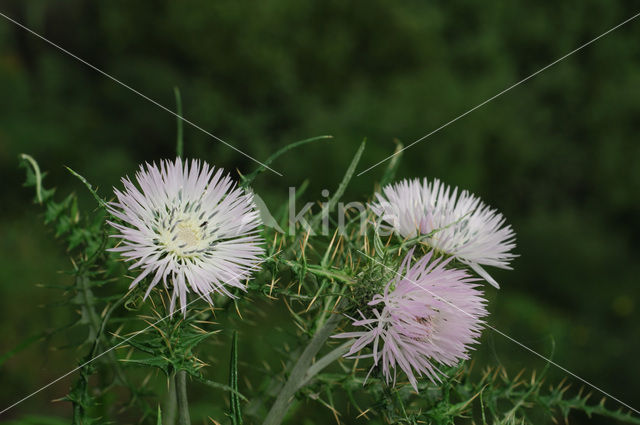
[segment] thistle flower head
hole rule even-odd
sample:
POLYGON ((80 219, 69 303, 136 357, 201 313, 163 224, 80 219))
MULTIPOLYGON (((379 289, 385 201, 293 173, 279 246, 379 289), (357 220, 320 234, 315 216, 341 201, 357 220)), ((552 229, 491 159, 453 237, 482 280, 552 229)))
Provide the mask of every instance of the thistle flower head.
POLYGON ((516 256, 510 252, 515 246, 515 234, 510 226, 505 224, 505 219, 500 213, 486 205, 477 197, 467 191, 460 192, 436 179, 429 183, 426 178, 421 183, 419 179, 401 181, 384 187, 382 193, 376 194, 377 200, 371 207, 381 222, 381 229, 393 231, 405 238, 413 238, 425 234, 424 243, 439 251, 455 257, 461 262, 469 266, 477 273, 495 287, 499 287, 498 283, 481 266, 493 266, 509 270, 509 262, 516 256))
POLYGON ((374 366, 379 366, 387 382, 396 382, 397 368, 405 372, 412 386, 417 392, 417 376, 425 376, 433 382, 440 381, 438 365, 453 366, 461 360, 469 358, 468 351, 480 335, 483 325, 481 318, 487 315, 483 295, 465 271, 445 268, 448 260, 433 259, 430 252, 411 266, 412 250, 405 258, 395 278, 388 282, 382 294, 376 294, 368 304, 373 307, 371 318, 360 313, 361 318, 353 320, 353 325, 363 330, 339 334, 333 337, 356 339, 346 355, 355 358, 373 357, 374 366), (371 346, 373 354, 357 354, 367 346, 371 346))
POLYGON ((226 287, 245 288, 241 281, 249 277, 263 253, 259 234, 260 219, 251 195, 235 185, 230 176, 204 162, 193 160, 189 163, 178 158, 174 161, 161 161, 159 165, 146 163, 136 174, 137 187, 128 177, 123 178, 124 192, 114 188, 117 201, 108 204, 108 211, 122 222, 109 222, 119 233, 114 236, 122 239, 121 243, 111 250, 119 252, 128 261, 134 261, 130 269, 140 268, 141 272, 132 283, 132 288, 148 275, 151 279, 144 298, 162 280, 165 287, 172 290, 170 310, 173 314, 178 297, 182 312, 186 313, 187 293, 192 291, 212 304, 211 293, 216 292, 232 296, 226 287))

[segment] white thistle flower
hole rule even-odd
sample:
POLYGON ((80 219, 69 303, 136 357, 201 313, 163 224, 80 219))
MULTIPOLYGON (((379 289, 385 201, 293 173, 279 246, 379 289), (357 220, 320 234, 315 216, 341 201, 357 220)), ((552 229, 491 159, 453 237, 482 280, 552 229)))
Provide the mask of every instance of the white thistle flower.
POLYGON ((376 193, 377 202, 370 206, 381 222, 380 229, 393 231, 405 238, 412 238, 433 233, 431 237, 426 237, 424 241, 433 248, 454 257, 471 268, 495 287, 499 288, 498 284, 481 266, 492 266, 504 269, 510 269, 509 262, 516 256, 510 252, 515 246, 515 234, 510 226, 505 224, 505 219, 500 213, 483 203, 479 198, 465 190, 459 193, 457 187, 452 189, 436 178, 430 184, 426 178, 421 182, 417 179, 401 181, 384 187, 382 193, 376 193))
POLYGON ((242 282, 250 276, 264 251, 261 246, 262 240, 258 233, 261 222, 251 194, 238 187, 230 176, 204 162, 193 160, 189 163, 178 158, 174 162, 166 160, 157 165, 146 163, 135 175, 139 188, 127 177, 123 178, 124 192, 114 189, 118 201, 109 203, 108 211, 123 222, 108 222, 120 233, 114 236, 122 239, 121 244, 111 250, 119 252, 128 261, 135 261, 129 269, 140 268, 141 272, 130 285, 134 286, 147 276, 152 277, 144 298, 162 280, 165 288, 172 289, 170 312, 174 313, 176 300, 179 296, 181 311, 186 315, 187 293, 192 291, 212 304, 211 293, 216 292, 232 296, 226 286, 244 288, 242 282))

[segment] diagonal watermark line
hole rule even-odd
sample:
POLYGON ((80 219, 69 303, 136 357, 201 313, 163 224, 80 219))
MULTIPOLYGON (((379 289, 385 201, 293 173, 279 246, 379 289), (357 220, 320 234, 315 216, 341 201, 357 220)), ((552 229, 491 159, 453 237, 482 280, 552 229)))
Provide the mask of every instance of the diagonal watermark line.
POLYGON ((422 141, 436 133, 483 106, 506 93, 558 63, 570 56, 586 47, 624 25, 640 16, 640 12, 622 22, 596 37, 585 43, 568 53, 523 79, 517 82, 460 115, 425 135, 403 148, 397 151, 356 175, 360 176, 365 173, 383 163, 407 149, 422 141))
POLYGON ((282 177, 282 174, 276 171, 248 154, 189 120, 178 114, 172 110, 146 95, 142 93, 111 75, 88 62, 29 28, 0 11, 0 16, 16 25, 61 51, 106 77, 141 97, 193 127, 239 153, 264 167, 274 173, 282 177))
MULTIPOLYGON (((546 361, 585 384, 617 402, 635 413, 640 415, 640 411, 636 409, 584 379, 562 366, 548 358, 503 332, 485 322, 486 327, 501 335, 507 339, 515 343, 526 350, 546 361)), ((356 251, 402 278, 406 280, 415 286, 463 313, 471 317, 474 317, 469 313, 425 288, 421 286, 416 282, 403 276, 402 274, 375 259, 361 250, 356 250, 356 251)))
MULTIPOLYGON (((16 406, 44 390, 54 384, 77 371, 115 349, 136 337, 137 336, 172 316, 172 313, 161 318, 157 321, 138 331, 122 341, 97 355, 91 359, 45 385, 2 410, 0 414, 1 415, 16 406)), ((255 269, 267 261, 277 256, 279 252, 276 252, 248 269, 255 269)), ((215 291, 213 288, 211 291, 204 293, 194 300, 186 304, 185 308, 215 291)), ((241 275, 243 273, 239 273, 229 278, 232 279, 241 275)))

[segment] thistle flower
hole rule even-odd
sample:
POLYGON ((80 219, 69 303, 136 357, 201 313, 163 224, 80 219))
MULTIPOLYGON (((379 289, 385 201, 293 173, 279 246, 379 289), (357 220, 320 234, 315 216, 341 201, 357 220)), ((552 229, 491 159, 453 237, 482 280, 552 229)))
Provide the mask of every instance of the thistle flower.
POLYGON ((381 221, 381 229, 394 231, 404 238, 412 238, 422 235, 429 235, 423 240, 426 244, 439 251, 452 256, 470 267, 479 275, 495 287, 499 288, 498 284, 481 266, 492 266, 504 269, 510 269, 509 262, 516 256, 510 252, 515 246, 515 234, 510 226, 505 225, 505 219, 500 213, 486 205, 477 197, 467 191, 458 192, 457 188, 452 189, 437 179, 429 183, 426 178, 421 182, 417 179, 403 181, 385 186, 382 194, 376 194, 377 202, 370 207, 381 221))
POLYGON ((335 338, 356 338, 346 356, 353 358, 364 358, 373 357, 374 367, 379 365, 387 382, 395 385, 398 366, 405 373, 413 387, 417 392, 417 376, 425 376, 433 382, 440 381, 438 365, 453 366, 461 360, 469 358, 468 351, 480 335, 483 325, 481 318, 487 315, 483 294, 473 282, 477 280, 470 277, 465 271, 444 268, 450 260, 432 259, 432 253, 427 254, 411 266, 412 250, 405 258, 397 273, 397 277, 388 282, 382 294, 375 295, 368 305, 373 307, 372 312, 373 318, 367 318, 360 312, 361 320, 353 319, 353 325, 365 329, 336 335, 335 338), (356 354, 367 346, 372 346, 373 354, 356 354))
POLYGON ((227 287, 245 288, 241 281, 249 277, 263 253, 262 240, 258 234, 260 219, 251 195, 235 185, 230 176, 204 162, 193 160, 189 163, 178 158, 173 162, 166 160, 157 165, 146 163, 135 175, 139 188, 127 177, 123 178, 124 192, 114 189, 117 201, 108 204, 108 212, 123 222, 108 222, 120 233, 114 236, 122 239, 121 244, 110 250, 119 252, 128 261, 135 261, 129 269, 140 268, 141 272, 131 283, 132 288, 148 275, 152 278, 146 291, 145 299, 161 279, 166 289, 171 289, 170 313, 174 312, 176 300, 179 296, 181 311, 186 315, 187 293, 193 291, 212 304, 211 293, 215 292, 232 296, 227 287))

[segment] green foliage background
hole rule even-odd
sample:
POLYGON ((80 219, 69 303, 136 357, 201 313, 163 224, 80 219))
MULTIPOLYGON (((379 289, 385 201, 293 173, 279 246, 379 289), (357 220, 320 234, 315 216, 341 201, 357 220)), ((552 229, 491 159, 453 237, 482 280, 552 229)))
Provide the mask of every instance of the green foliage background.
MULTIPOLYGON (((395 137, 406 145, 636 13, 637 5, 632 1, 530 2, 443 1, 394 3, 376 0, 351 2, 241 1, 15 1, 0 2, 0 10, 164 105, 174 108, 173 85, 181 88, 184 116, 261 161, 289 142, 321 134, 332 134, 336 139, 291 151, 272 166, 284 176, 264 173, 254 187, 270 206, 286 201, 289 188, 310 179, 307 199, 321 199, 320 190, 335 187, 362 138, 369 139, 361 167, 372 165, 393 151, 395 137)), ((492 325, 547 355, 555 342, 554 360, 634 406, 640 406, 639 324, 640 228, 640 20, 632 22, 406 151, 399 177, 433 176, 472 191, 503 212, 519 235, 515 271, 496 273, 503 290, 488 289, 492 325)), ((63 250, 43 223, 31 191, 21 187, 25 173, 17 167, 19 152, 33 154, 61 194, 77 190, 86 209, 95 207, 82 185, 63 168, 65 164, 84 175, 106 196, 122 175, 131 174, 140 162, 175 156, 176 118, 2 18, 0 22, 0 312, 0 354, 10 350, 26 338, 70 322, 76 313, 55 305, 60 294, 36 285, 66 282, 69 265, 63 250)), ((58 333, 29 347, 0 365, 0 409, 76 366, 73 333, 58 333)), ((240 375, 251 377, 251 366, 265 363, 279 369, 277 348, 288 340, 286 308, 280 303, 260 301, 239 330, 240 375)), ((479 366, 502 364, 515 374, 523 367, 541 369, 544 362, 488 330, 474 358, 479 366)), ((185 154, 246 174, 257 165, 192 127, 185 126, 185 154)), ((71 383, 67 378, 12 410, 9 419, 33 413, 68 417, 69 404, 49 402, 66 394, 71 383)), ((367 199, 384 169, 379 167, 353 180, 344 201, 367 199)), ((194 394, 194 415, 227 420, 209 407, 224 395, 201 387, 194 394)), ((212 373, 224 383, 228 364, 230 333, 223 346, 211 349, 212 373)), ((309 404, 298 415, 309 424, 324 424, 333 417, 323 406, 309 404)), ((551 370, 551 379, 561 380, 563 372, 551 370)), ((360 423, 353 414, 341 418, 350 423, 360 423)), ((585 417, 575 416, 574 423, 588 422, 585 417)))

